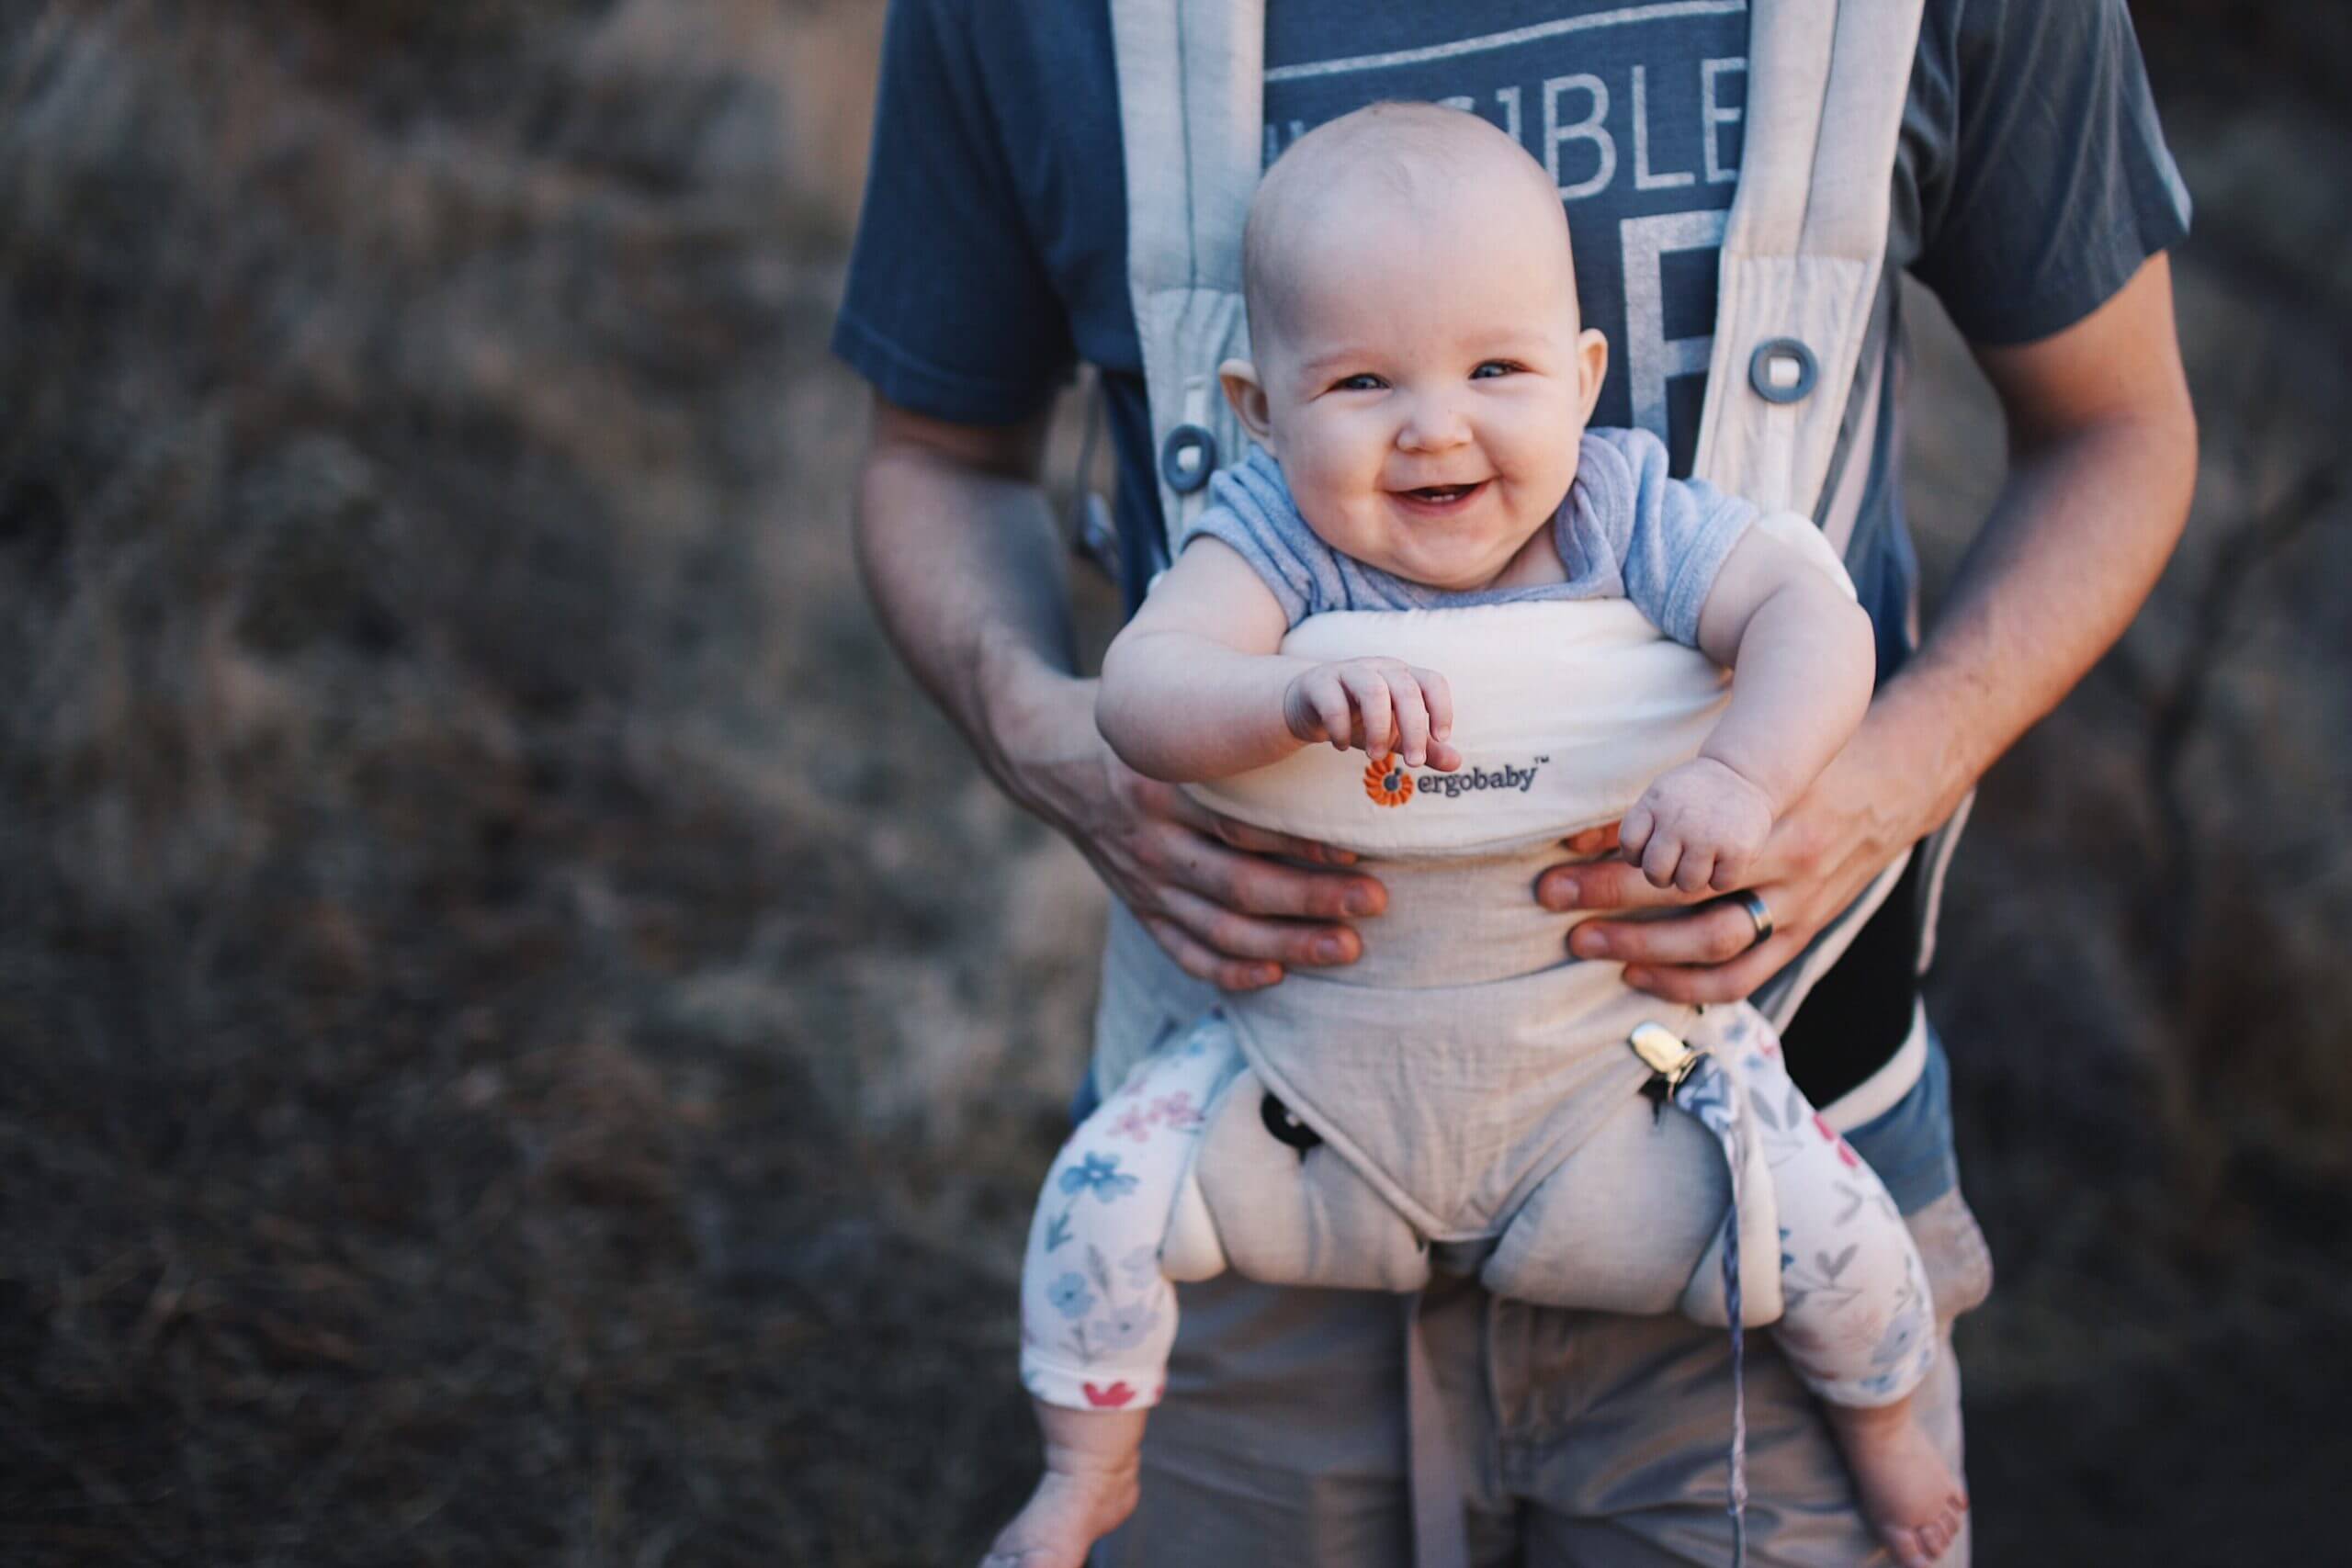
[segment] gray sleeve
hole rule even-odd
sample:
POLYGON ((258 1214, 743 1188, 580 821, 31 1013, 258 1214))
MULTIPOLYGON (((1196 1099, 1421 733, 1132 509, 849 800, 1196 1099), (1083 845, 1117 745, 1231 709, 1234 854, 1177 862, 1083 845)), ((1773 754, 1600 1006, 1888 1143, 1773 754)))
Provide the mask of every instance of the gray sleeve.
POLYGON ((1261 450, 1254 450, 1247 459, 1212 478, 1209 505, 1186 527, 1178 546, 1180 551, 1200 536, 1216 538, 1236 550, 1257 572, 1281 605, 1289 626, 1343 600, 1335 559, 1298 514, 1275 464, 1261 450))
POLYGON ((1667 447, 1653 435, 1642 430, 1588 431, 1580 452, 1578 475, 1566 511, 1582 514, 1567 520, 1575 535, 1560 538, 1564 562, 1572 573, 1592 570, 1600 551, 1611 552, 1625 595, 1671 639, 1696 647, 1701 614, 1725 559, 1758 514, 1751 504, 1699 480, 1671 479, 1667 447))
POLYGON ((1938 0, 1928 6, 1914 80, 1915 105, 1926 143, 1918 187, 1919 252, 1910 270, 1934 291, 1967 339, 1990 345, 2030 342, 2071 326, 2112 297, 2149 257, 2177 243, 2188 232, 2191 207, 2160 127, 2125 0, 1938 0))

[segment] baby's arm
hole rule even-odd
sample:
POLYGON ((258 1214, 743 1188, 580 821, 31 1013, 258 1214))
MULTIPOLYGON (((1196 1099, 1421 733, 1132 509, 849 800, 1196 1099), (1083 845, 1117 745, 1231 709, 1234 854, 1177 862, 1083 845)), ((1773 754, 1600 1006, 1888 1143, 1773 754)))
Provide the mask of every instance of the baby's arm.
POLYGON ((1198 782, 1227 776, 1279 761, 1309 742, 1327 740, 1340 750, 1360 747, 1377 758, 1397 750, 1410 765, 1453 769, 1460 759, 1447 740, 1452 726, 1451 696, 1442 676, 1388 659, 1360 659, 1324 662, 1278 653, 1287 621, 1274 595, 1239 553, 1214 537, 1197 537, 1187 547, 1105 655, 1096 712, 1098 727, 1115 752, 1136 772, 1169 782, 1198 782))
POLYGON ((1875 652, 1870 618, 1831 579, 1797 549, 1751 527, 1727 557, 1701 613, 1698 645, 1710 658, 1735 670, 1730 703, 1695 760, 1660 776, 1623 820, 1620 841, 1653 884, 1693 892, 1740 887, 1774 820, 1805 792, 1858 727, 1870 701, 1875 676, 1875 652))

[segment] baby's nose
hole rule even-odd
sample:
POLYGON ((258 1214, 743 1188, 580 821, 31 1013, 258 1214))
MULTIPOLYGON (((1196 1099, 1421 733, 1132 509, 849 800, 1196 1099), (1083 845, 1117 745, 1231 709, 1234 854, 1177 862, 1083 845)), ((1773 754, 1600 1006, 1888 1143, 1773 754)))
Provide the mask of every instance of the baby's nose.
POLYGON ((1433 398, 1418 400, 1397 437, 1397 445, 1404 450, 1420 451, 1442 450, 1463 443, 1468 439, 1468 423, 1457 403, 1452 399, 1433 398))

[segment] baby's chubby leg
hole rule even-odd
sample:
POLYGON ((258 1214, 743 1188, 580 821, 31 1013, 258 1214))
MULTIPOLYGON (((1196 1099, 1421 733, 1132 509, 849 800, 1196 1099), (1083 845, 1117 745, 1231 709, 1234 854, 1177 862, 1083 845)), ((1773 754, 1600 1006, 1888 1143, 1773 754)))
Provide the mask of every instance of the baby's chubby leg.
POLYGON ((1125 1517, 1136 1502, 1137 1459, 1148 1407, 1159 1402, 1176 1325, 1176 1303, 1159 1259, 1174 1199, 1194 1156, 1208 1108, 1242 1065, 1229 1032, 1214 1018, 1144 1058, 1123 1087, 1076 1130, 1049 1171, 1033 1223, 1023 1266, 1022 1378, 1033 1396, 1046 1443, 1046 1473, 1023 1511, 1000 1533, 985 1562, 992 1568, 1080 1568, 1092 1543, 1125 1517))
POLYGON ((995 1537, 980 1568, 1082 1568, 1093 1543, 1121 1524, 1134 1509, 1139 1497, 1139 1453, 1147 1416, 1143 1410, 1100 1411, 1067 1409, 1034 1400, 1045 1442, 1046 1472, 1023 1510, 995 1537))
POLYGON ((1748 1096, 1750 1134, 1762 1139, 1782 1234, 1783 1317, 1774 1331, 1784 1354, 1820 1399, 1856 1481, 1865 1514, 1903 1568, 1930 1568, 1956 1538, 1968 1502, 1955 1476, 1912 1412, 1912 1394, 1932 1364, 1937 1338, 1932 1306, 1916 1246, 1883 1184, 1790 1082, 1770 1025, 1749 1010, 1738 1009, 1714 1049, 1728 1058, 1748 1096))

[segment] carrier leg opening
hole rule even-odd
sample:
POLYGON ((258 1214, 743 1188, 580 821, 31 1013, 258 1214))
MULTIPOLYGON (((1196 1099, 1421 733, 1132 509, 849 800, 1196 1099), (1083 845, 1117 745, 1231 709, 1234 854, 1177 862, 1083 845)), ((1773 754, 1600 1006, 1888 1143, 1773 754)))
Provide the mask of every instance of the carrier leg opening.
POLYGON ((1212 1227, 1229 1266, 1251 1280, 1273 1284, 1408 1292, 1421 1288, 1429 1279, 1428 1249, 1420 1234, 1336 1149, 1322 1142, 1266 1089, 1254 1072, 1245 1068, 1234 1078, 1204 1135, 1195 1169, 1202 1224, 1212 1227))

